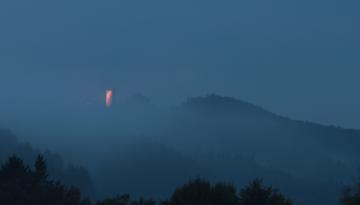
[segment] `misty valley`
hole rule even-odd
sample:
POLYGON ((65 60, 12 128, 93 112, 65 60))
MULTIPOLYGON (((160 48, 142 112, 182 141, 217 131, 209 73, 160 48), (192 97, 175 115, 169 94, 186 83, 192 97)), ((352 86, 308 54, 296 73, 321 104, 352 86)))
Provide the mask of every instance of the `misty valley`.
POLYGON ((360 0, 96 0, 0 0, 0 205, 360 205, 360 97, 359 93, 360 81, 360 0))
POLYGON ((19 120, 2 121, 0 132, 0 201, 1 205, 65 204, 130 205, 152 204, 177 205, 291 205, 317 205, 322 204, 335 205, 340 203, 344 205, 356 205, 359 201, 359 184, 357 180, 360 158, 360 130, 349 129, 296 120, 281 116, 260 107, 239 99, 212 94, 202 97, 190 98, 177 106, 162 106, 154 104, 145 96, 138 95, 125 102, 110 104, 110 99, 106 99, 109 106, 89 104, 80 108, 51 110, 40 114, 30 111, 19 120))

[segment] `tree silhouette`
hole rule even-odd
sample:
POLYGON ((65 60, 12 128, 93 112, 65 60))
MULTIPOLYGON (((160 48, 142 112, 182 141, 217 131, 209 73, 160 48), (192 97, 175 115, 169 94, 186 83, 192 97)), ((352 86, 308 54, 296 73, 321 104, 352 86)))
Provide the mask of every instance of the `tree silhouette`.
POLYGON ((341 194, 340 201, 342 205, 360 205, 360 179, 358 179, 358 181, 352 185, 346 186, 343 190, 341 194))
POLYGON ((262 180, 258 179, 256 179, 241 190, 239 200, 239 205, 292 205, 292 202, 284 197, 279 191, 271 187, 264 187, 262 183, 262 180))
POLYGON ((0 171, 0 205, 17 205, 26 204, 30 201, 29 197, 29 193, 32 189, 32 179, 31 175, 30 170, 27 166, 25 166, 22 160, 15 156, 11 156, 7 161, 2 167, 0 171))
POLYGON ((151 199, 147 200, 141 197, 139 200, 130 200, 130 195, 126 194, 124 195, 117 196, 113 198, 108 198, 97 202, 96 205, 155 205, 156 203, 155 201, 151 199))
MULTIPOLYGON (((81 189, 82 194, 89 196, 94 196, 94 186, 91 178, 88 172, 85 168, 78 165, 74 165, 68 166, 64 163, 62 158, 59 154, 53 153, 49 151, 46 151, 41 154, 42 160, 46 159, 46 168, 48 177, 55 180, 61 180, 62 183, 68 186, 75 186, 81 189)), ((14 154, 23 160, 23 163, 27 165, 34 162, 37 158, 40 152, 28 143, 23 143, 19 142, 16 136, 9 130, 5 130, 0 128, 0 162, 2 163, 7 162, 8 158, 13 154, 14 154)), ((36 170, 36 164, 35 167, 36 170)))
POLYGON ((108 198, 101 201, 97 202, 97 205, 129 205, 130 201, 130 197, 127 193, 126 195, 117 196, 113 198, 108 198))
POLYGON ((141 197, 139 200, 135 200, 131 202, 131 205, 156 205, 156 202, 154 200, 150 199, 147 200, 141 197))
MULTIPOLYGON (((0 205, 92 205, 91 201, 87 199, 82 200, 79 189, 72 187, 68 188, 60 182, 53 182, 48 179, 47 166, 43 156, 39 155, 34 164, 34 171, 25 165, 21 159, 15 156, 10 157, 1 168, 0 173, 0 205)), ((234 186, 228 184, 220 183, 213 184, 204 180, 196 179, 176 189, 169 200, 161 203, 161 205, 292 205, 292 202, 287 199, 275 189, 271 187, 264 187, 261 180, 257 179, 241 190, 239 197, 237 196, 237 192, 234 186)), ((157 205, 154 200, 141 198, 134 200, 130 200, 130 195, 126 194, 111 198, 108 198, 97 202, 96 205, 157 205)), ((360 187, 360 183, 355 186, 347 189, 342 196, 342 205, 359 205, 360 187)))
POLYGON ((164 204, 173 205, 204 205, 202 204, 211 205, 221 205, 225 204, 230 205, 237 205, 237 201, 236 190, 232 185, 220 184, 212 185, 210 182, 199 179, 195 180, 196 181, 191 181, 183 186, 177 189, 173 194, 169 202, 164 202, 164 204))
POLYGON ((59 182, 55 183, 47 179, 48 173, 47 175, 46 163, 43 157, 39 155, 34 165, 35 169, 34 171, 27 166, 25 166, 22 160, 15 156, 10 157, 5 164, 1 167, 0 174, 0 204, 4 205, 78 205, 82 204, 79 189, 72 187, 68 188, 59 182))
POLYGON ((46 162, 43 156, 44 155, 39 154, 35 162, 35 175, 37 182, 42 183, 40 182, 45 182, 48 176, 47 171, 47 167, 46 162))

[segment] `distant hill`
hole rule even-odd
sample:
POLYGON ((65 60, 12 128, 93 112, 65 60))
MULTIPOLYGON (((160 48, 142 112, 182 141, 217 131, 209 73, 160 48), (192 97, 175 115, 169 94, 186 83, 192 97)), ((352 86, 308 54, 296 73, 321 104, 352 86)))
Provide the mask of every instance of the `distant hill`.
POLYGON ((215 180, 230 181, 240 186, 256 177, 263 177, 266 181, 279 187, 300 204, 318 204, 327 198, 326 204, 337 204, 337 197, 343 183, 352 179, 358 169, 359 159, 360 131, 352 130, 331 126, 324 126, 319 124, 294 120, 280 116, 255 105, 234 98, 215 95, 208 96, 191 98, 180 105, 172 108, 162 108, 150 105, 123 106, 114 108, 111 114, 111 120, 105 122, 113 126, 107 127, 106 134, 112 135, 110 129, 127 131, 112 137, 101 138, 98 144, 108 143, 113 151, 103 156, 101 168, 96 168, 97 176, 103 176, 100 189, 107 188, 103 182, 115 181, 112 191, 130 189, 133 193, 163 196, 180 181, 200 176, 215 180), (107 169, 106 174, 102 174, 102 168, 115 164, 111 169, 107 169), (150 183, 153 187, 148 187, 149 180, 156 183, 150 183), (114 179, 115 174, 119 175, 114 179))
MULTIPOLYGON (((109 109, 90 106, 78 111, 62 112, 48 124, 48 118, 40 119, 40 134, 49 133, 47 138, 38 138, 40 142, 45 140, 50 142, 53 148, 59 148, 61 155, 66 159, 86 165, 94 182, 99 198, 122 192, 129 192, 136 195, 155 196, 166 196, 186 180, 201 177, 214 181, 227 181, 233 183, 239 187, 257 177, 263 178, 265 182, 278 187, 298 204, 316 205, 321 204, 336 205, 343 184, 351 180, 357 173, 360 162, 360 131, 331 126, 326 126, 315 123, 299 121, 280 116, 265 109, 235 98, 216 95, 191 98, 178 106, 167 108, 154 105, 144 98, 122 104, 115 104, 109 109)), ((8 143, 7 147, 19 146, 13 137, 7 137, 0 145, 8 143)), ((38 135, 33 131, 32 135, 38 135)))
POLYGON ((360 161, 360 130, 352 130, 331 126, 325 126, 314 123, 298 121, 279 116, 254 105, 233 98, 214 95, 210 95, 205 97, 192 98, 180 106, 180 110, 177 119, 182 122, 182 126, 177 128, 171 135, 181 136, 182 140, 197 140, 202 142, 200 147, 212 147, 212 152, 235 154, 240 154, 253 157, 260 163, 266 165, 275 167, 300 177, 321 177, 327 180, 337 180, 342 177, 351 175, 349 170, 357 169, 360 161))
POLYGON ((256 115, 261 115, 276 116, 271 113, 260 107, 254 105, 250 103, 239 100, 235 98, 229 97, 225 97, 213 94, 207 96, 203 97, 198 97, 190 98, 184 103, 181 106, 192 111, 201 113, 202 114, 208 114, 231 115, 243 114, 256 115))

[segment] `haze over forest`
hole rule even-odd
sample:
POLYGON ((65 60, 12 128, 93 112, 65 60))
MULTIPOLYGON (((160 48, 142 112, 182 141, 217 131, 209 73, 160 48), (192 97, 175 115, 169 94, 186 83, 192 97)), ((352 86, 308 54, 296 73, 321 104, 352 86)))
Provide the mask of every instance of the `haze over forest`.
POLYGON ((175 189, 192 179, 195 185, 213 188, 198 178, 214 183, 219 181, 233 184, 237 190, 256 178, 262 178, 264 184, 278 188, 297 205, 339 204, 339 198, 345 185, 352 183, 358 174, 360 158, 360 97, 358 93, 360 70, 360 26, 359 0, 253 0, 249 1, 229 0, 189 0, 175 1, 157 0, 107 1, 85 0, 72 1, 19 0, 0 2, 0 163, 5 165, 0 169, 0 205, 12 182, 3 182, 9 172, 17 180, 17 172, 10 168, 22 167, 29 179, 37 178, 45 159, 49 178, 34 182, 37 189, 52 190, 52 185, 41 187, 48 180, 59 180, 67 186, 75 186, 93 202, 126 193, 136 197, 143 196, 169 200, 169 205, 179 205, 170 201, 175 189), (31 167, 24 168, 14 155, 15 154, 31 167))

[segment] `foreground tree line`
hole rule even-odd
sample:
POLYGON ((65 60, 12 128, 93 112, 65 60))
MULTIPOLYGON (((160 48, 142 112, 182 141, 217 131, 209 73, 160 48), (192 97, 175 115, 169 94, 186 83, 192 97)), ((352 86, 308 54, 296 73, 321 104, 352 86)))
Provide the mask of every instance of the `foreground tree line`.
MULTIPOLYGON (((133 199, 128 195, 120 195, 115 197, 93 202, 86 198, 82 198, 79 189, 72 187, 68 187, 57 181, 53 181, 48 178, 47 166, 43 156, 39 155, 36 160, 33 169, 24 164, 23 160, 14 155, 8 159, 4 165, 2 165, 0 172, 0 204, 3 205, 96 205, 196 205, 293 205, 292 201, 287 198, 276 189, 272 187, 267 187, 263 185, 261 180, 257 179, 253 181, 246 186, 238 193, 235 187, 229 184, 222 183, 212 184, 206 180, 197 179, 186 184, 176 189, 168 200, 157 202, 155 200, 142 198, 138 199, 133 199)), ((360 205, 360 183, 345 188, 340 198, 341 205, 360 205)))
POLYGON ((57 179, 61 181, 65 185, 73 185, 80 189, 82 194, 90 196, 94 195, 94 186, 88 170, 84 167, 80 165, 65 161, 59 154, 48 151, 50 150, 42 151, 33 147, 30 143, 26 143, 20 142, 16 136, 9 130, 0 128, 0 165, 8 159, 11 154, 15 154, 23 160, 25 164, 30 164, 35 161, 35 160, 40 153, 43 153, 43 157, 47 160, 47 173, 50 179, 57 179))

